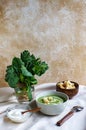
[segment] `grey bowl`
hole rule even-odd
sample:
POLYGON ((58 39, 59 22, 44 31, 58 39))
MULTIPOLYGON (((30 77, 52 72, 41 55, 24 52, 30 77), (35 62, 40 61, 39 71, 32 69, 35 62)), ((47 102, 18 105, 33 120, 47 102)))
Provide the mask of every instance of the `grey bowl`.
POLYGON ((50 115, 58 115, 63 112, 67 104, 67 102, 69 99, 67 95, 65 93, 53 91, 44 91, 46 92, 42 92, 36 96, 36 102, 37 106, 41 108, 40 110, 43 114, 50 115), (64 100, 64 102, 57 104, 45 104, 38 101, 39 98, 43 96, 47 96, 48 95, 54 95, 62 97, 64 100))

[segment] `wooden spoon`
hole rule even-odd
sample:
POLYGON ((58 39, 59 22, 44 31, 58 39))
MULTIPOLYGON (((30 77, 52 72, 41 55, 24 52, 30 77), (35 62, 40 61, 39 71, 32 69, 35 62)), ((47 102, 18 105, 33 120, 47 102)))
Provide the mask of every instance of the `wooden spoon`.
POLYGON ((60 120, 55 124, 58 126, 60 126, 72 116, 75 112, 79 112, 79 111, 83 110, 83 107, 79 106, 74 106, 68 114, 67 114, 60 120))
POLYGON ((41 108, 38 107, 33 109, 29 110, 31 109, 21 112, 23 114, 27 112, 38 112, 41 108))

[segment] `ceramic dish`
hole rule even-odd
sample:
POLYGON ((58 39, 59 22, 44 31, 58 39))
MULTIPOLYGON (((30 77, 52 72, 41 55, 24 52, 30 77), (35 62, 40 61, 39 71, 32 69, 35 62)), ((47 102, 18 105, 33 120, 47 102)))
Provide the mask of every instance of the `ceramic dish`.
POLYGON ((37 106, 41 108, 40 111, 45 114, 48 115, 57 115, 64 111, 65 108, 67 104, 68 98, 69 97, 65 94, 61 92, 57 92, 52 90, 53 91, 48 91, 42 92, 36 96, 36 102, 37 106), (64 100, 62 101, 64 102, 59 102, 54 104, 50 103, 52 104, 46 104, 39 101, 39 98, 49 96, 50 95, 51 97, 51 95, 59 97, 64 100))
POLYGON ((28 104, 18 104, 16 105, 15 105, 11 107, 10 106, 7 110, 7 116, 11 121, 19 123, 25 122, 28 118, 29 120, 29 116, 30 117, 32 113, 30 112, 28 112, 24 114, 20 113, 31 108, 29 106, 28 104))

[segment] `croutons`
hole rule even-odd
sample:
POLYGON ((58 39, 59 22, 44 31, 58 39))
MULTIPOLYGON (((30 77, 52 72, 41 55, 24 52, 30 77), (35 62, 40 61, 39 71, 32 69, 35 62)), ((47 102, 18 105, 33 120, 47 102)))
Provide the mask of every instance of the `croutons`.
POLYGON ((58 83, 58 85, 59 87, 63 89, 75 89, 75 86, 73 82, 72 84, 72 82, 68 80, 60 83, 58 83))

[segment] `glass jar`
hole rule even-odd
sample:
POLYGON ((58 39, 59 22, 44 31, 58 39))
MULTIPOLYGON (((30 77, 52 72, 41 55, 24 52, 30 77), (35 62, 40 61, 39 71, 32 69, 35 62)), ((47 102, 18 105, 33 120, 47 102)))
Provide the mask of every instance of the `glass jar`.
POLYGON ((14 88, 16 97, 18 101, 18 102, 22 103, 23 102, 30 102, 34 97, 34 86, 29 86, 31 87, 30 90, 31 88, 31 93, 32 99, 30 99, 28 91, 25 87, 19 86, 18 86, 14 88))

